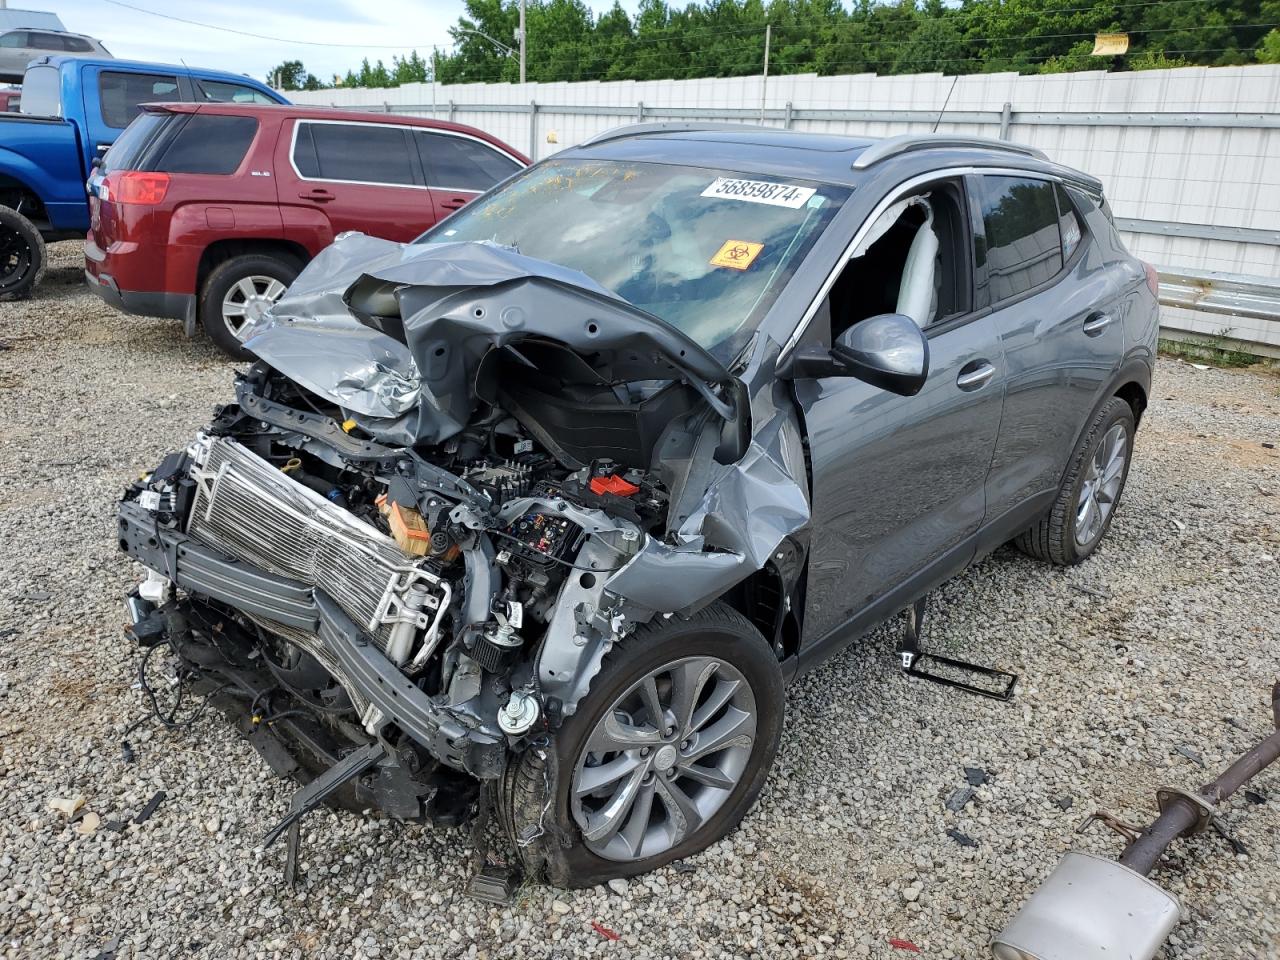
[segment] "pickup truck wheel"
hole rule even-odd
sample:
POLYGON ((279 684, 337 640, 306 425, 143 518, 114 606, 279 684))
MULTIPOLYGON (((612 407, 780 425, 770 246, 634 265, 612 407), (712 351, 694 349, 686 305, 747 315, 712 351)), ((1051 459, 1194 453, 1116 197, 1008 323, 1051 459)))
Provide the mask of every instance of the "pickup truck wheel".
POLYGON ((1132 454, 1135 425, 1132 407, 1123 398, 1113 396, 1096 412, 1075 452, 1057 498, 1047 513, 1032 527, 1016 538, 1016 546, 1029 556, 1061 566, 1078 564, 1092 554, 1107 533, 1124 488, 1132 454))
POLYGON ((659 618, 618 643, 606 657, 589 691, 546 748, 532 747, 508 770, 506 823, 529 868, 543 872, 554 884, 577 887, 639 874, 702 850, 734 829, 758 798, 778 748, 784 711, 784 689, 778 661, 764 638, 746 618, 725 604, 715 603, 686 620, 659 618))
POLYGON ((0 207, 0 302, 28 298, 44 272, 46 263, 45 243, 38 229, 23 215, 8 207, 0 207))
POLYGON ((212 341, 225 353, 238 360, 254 360, 254 354, 244 348, 243 341, 251 334, 252 325, 279 299, 301 270, 301 264, 293 257, 265 254, 248 254, 234 257, 218 265, 207 277, 200 299, 200 317, 202 325, 212 341))

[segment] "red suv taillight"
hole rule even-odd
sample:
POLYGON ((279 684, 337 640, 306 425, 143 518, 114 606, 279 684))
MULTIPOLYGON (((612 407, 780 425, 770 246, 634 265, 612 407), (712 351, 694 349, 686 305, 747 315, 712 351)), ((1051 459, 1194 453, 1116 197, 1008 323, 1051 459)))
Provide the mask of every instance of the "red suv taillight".
POLYGON ((108 198, 118 203, 130 203, 142 205, 156 205, 164 200, 171 179, 167 173, 135 171, 127 171, 106 179, 108 198))
POLYGON ((1159 276, 1156 267, 1149 263, 1143 262, 1146 275, 1147 284, 1154 297, 1158 300, 1159 296, 1159 276))

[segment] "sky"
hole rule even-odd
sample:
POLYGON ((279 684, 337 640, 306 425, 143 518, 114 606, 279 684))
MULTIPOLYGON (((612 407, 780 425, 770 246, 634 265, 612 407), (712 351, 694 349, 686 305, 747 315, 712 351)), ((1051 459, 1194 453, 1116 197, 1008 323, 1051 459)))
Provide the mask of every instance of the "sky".
MULTIPOLYGON (((324 80, 358 67, 362 58, 390 60, 415 48, 425 56, 434 44, 446 50, 453 44, 447 30, 465 12, 462 0, 266 0, 256 3, 245 0, 123 0, 128 6, 106 0, 9 0, 9 7, 56 12, 68 30, 97 37, 116 57, 173 63, 228 70, 264 79, 269 71, 284 60, 301 59, 308 70, 324 80), (259 39, 165 19, 142 10, 280 39, 259 39)), ((613 0, 587 0, 588 5, 599 13, 610 8, 613 0)), ((634 13, 638 0, 623 0, 623 6, 634 13)), ((512 38, 494 38, 510 44, 512 38)))

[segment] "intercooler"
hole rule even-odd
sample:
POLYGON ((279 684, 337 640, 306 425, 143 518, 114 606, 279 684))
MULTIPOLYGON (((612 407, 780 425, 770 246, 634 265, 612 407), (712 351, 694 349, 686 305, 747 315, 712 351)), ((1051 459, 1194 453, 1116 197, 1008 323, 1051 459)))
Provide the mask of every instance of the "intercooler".
MULTIPOLYGON (((269 572, 298 580, 325 592, 386 654, 397 624, 404 623, 425 634, 426 644, 433 640, 448 602, 449 586, 429 571, 414 566, 392 539, 299 482, 239 444, 226 438, 202 439, 191 449, 197 464, 192 471, 196 493, 186 532, 194 539, 269 572), (411 584, 420 599, 425 586, 425 602, 405 603, 411 584)), ((318 638, 265 620, 261 625, 305 648, 332 669, 333 661, 318 638)))

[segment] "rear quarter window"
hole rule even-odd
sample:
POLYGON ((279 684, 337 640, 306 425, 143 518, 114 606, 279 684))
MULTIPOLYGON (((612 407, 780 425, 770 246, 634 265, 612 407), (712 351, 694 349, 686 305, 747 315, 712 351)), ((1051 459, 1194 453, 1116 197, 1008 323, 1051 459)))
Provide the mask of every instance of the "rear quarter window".
POLYGON ((986 240, 985 260, 992 304, 1015 297, 1054 277, 1063 267, 1063 254, 1054 184, 1050 181, 1027 178, 985 175, 980 178, 980 202, 986 240))
POLYGON ((140 103, 181 100, 177 77, 172 75, 127 72, 107 70, 100 73, 98 85, 102 120, 105 125, 118 129, 126 127, 139 112, 140 103))
POLYGON ((231 175, 238 169, 255 137, 259 127, 257 119, 249 117, 197 114, 190 117, 169 141, 152 166, 155 171, 179 174, 231 175))

